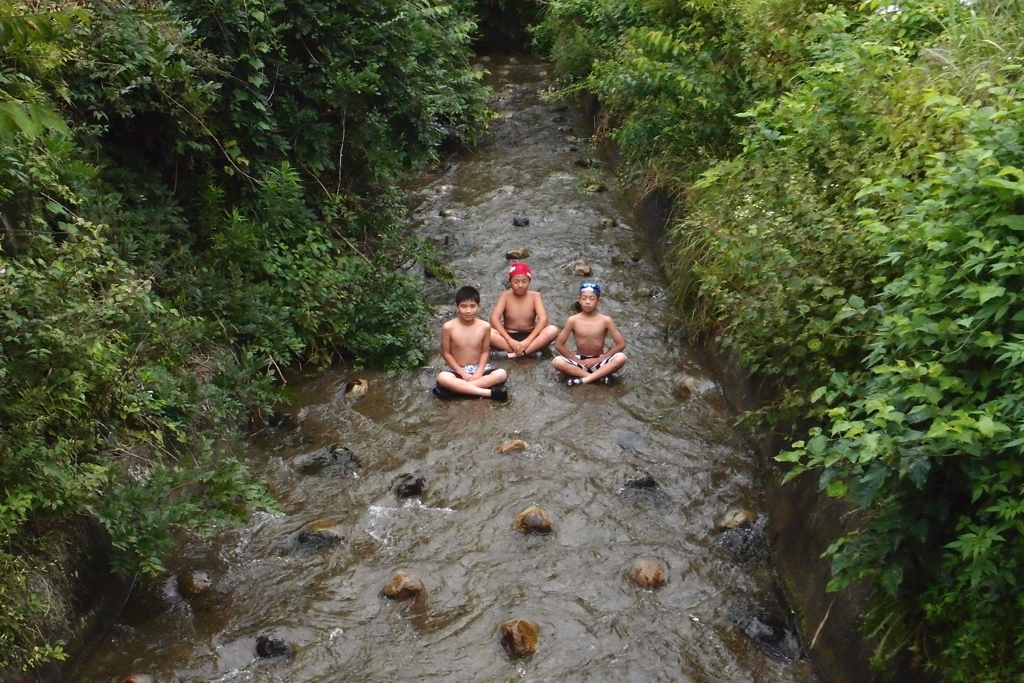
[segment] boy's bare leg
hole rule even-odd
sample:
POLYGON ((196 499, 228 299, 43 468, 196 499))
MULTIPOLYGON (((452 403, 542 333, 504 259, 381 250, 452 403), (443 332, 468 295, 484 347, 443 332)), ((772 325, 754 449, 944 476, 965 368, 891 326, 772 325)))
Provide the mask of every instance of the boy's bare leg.
POLYGON ((566 360, 564 357, 559 356, 553 359, 553 366, 562 374, 578 378, 585 378, 591 375, 587 370, 580 368, 566 360))
POLYGON ((560 331, 558 327, 554 325, 549 325, 542 331, 526 349, 525 354, 532 354, 545 349, 556 339, 560 331))
POLYGON ((502 350, 511 353, 512 350, 504 338, 492 328, 490 332, 490 344, 491 348, 502 350))
POLYGON ((609 360, 609 362, 591 373, 583 376, 583 383, 592 383, 598 381, 602 378, 611 374, 618 370, 626 364, 627 358, 623 353, 619 352, 609 360))
POLYGON ((436 377, 437 383, 444 388, 456 393, 481 397, 491 397, 491 388, 507 381, 507 373, 502 369, 498 369, 473 381, 468 381, 460 378, 450 371, 441 371, 436 377))

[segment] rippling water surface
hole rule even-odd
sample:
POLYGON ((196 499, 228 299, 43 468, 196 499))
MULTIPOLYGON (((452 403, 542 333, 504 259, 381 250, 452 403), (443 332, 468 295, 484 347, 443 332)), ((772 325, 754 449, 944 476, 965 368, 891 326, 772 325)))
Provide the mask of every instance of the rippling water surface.
MULTIPOLYGON (((139 590, 78 674, 78 681, 117 681, 129 673, 147 673, 159 681, 550 681, 814 682, 771 568, 755 464, 716 389, 688 397, 679 385, 685 375, 706 379, 696 355, 673 334, 659 276, 612 175, 586 161, 596 156, 578 110, 541 98, 549 87, 545 65, 533 59, 504 57, 485 62, 501 115, 487 145, 409 184, 410 221, 439 244, 458 278, 479 288, 488 311, 505 285, 506 251, 524 247, 553 322, 561 326, 579 290, 572 263, 586 258, 604 289, 602 310, 614 317, 628 344, 629 361, 616 387, 566 387, 548 361, 506 361, 511 399, 506 405, 484 400, 437 401, 429 392, 441 357, 406 378, 337 369, 292 381, 295 424, 258 435, 248 457, 281 499, 282 514, 257 516, 243 529, 209 540, 186 539, 170 566, 177 574, 206 571, 214 583, 210 592, 189 600, 180 597, 175 579, 139 590), (540 650, 531 657, 511 661, 498 642, 499 624, 517 616, 540 624, 540 650), (295 458, 333 443, 347 444, 362 465, 354 474, 298 471, 295 458), (335 548, 299 549, 289 540, 304 523, 335 519, 348 540, 335 548), (428 598, 416 605, 381 598, 380 590, 398 568, 414 573, 427 585, 428 598), (624 574, 639 557, 658 557, 668 568, 668 584, 656 591, 640 590, 624 574), (516 514, 531 504, 541 505, 555 521, 549 536, 524 536, 511 528, 516 514), (428 486, 421 499, 399 501, 390 490, 397 475, 422 474, 428 486), (291 659, 258 659, 253 644, 264 633, 294 644, 291 659), (716 530, 725 514, 741 508, 761 514, 748 529, 716 530), (345 383, 358 376, 369 380, 369 392, 359 400, 345 397, 345 383), (506 438, 522 439, 527 449, 502 455, 495 449, 506 438), (626 486, 642 474, 658 483, 653 490, 626 486), (527 227, 512 227, 515 215, 529 218, 527 227), (585 191, 600 182, 608 192, 585 191)), ((428 280, 427 293, 438 307, 437 329, 450 314, 450 289, 428 280)))

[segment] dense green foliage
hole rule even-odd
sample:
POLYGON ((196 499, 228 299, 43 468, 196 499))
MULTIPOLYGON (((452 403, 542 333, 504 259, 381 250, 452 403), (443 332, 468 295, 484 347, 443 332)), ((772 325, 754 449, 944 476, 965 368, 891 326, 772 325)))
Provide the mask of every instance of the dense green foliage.
POLYGON ((121 570, 156 572, 177 528, 203 531, 271 503, 263 486, 220 446, 229 430, 272 402, 281 367, 299 362, 325 364, 334 358, 398 369, 423 361, 423 329, 430 314, 409 265, 432 260, 429 250, 408 234, 396 182, 406 168, 434 160, 440 147, 473 144, 487 120, 486 95, 468 61, 474 25, 470 2, 423 0, 288 1, 192 0, 72 3, 47 14, 20 0, 0 0, 0 483, 0 668, 32 666, 62 653, 47 643, 45 607, 31 592, 33 538, 74 516, 88 515, 107 529, 121 570))
POLYGON ((1020 300, 1024 228, 1024 7, 1012 0, 871 2, 842 6, 766 0, 589 2, 556 0, 537 35, 561 63, 569 88, 592 89, 605 107, 603 134, 624 145, 630 178, 673 190, 687 211, 672 227, 674 288, 693 332, 709 332, 772 389, 773 402, 758 414, 779 429, 811 425, 779 459, 792 477, 814 470, 827 494, 845 498, 862 510, 860 528, 830 547, 836 591, 858 579, 876 591, 865 623, 876 644, 876 666, 907 648, 949 681, 1002 682, 1024 678, 1024 485, 1024 384, 1024 308, 1020 300))

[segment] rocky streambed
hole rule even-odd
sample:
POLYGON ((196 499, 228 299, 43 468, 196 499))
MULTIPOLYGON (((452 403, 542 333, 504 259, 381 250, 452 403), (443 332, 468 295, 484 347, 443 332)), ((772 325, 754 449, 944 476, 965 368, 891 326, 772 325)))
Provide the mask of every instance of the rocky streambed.
MULTIPOLYGON (((247 458, 279 495, 282 513, 256 516, 245 528, 209 540, 184 539, 167 582, 138 589, 100 643, 74 668, 74 681, 119 681, 130 675, 157 681, 650 681, 811 683, 815 680, 772 566, 757 468, 714 381, 676 334, 659 276, 625 198, 597 157, 586 122, 575 108, 546 98, 550 85, 544 63, 530 58, 501 57, 486 62, 500 115, 487 144, 409 182, 410 221, 437 245, 460 282, 478 287, 488 311, 505 285, 508 257, 525 258, 556 326, 569 315, 582 276, 602 283, 602 310, 614 318, 627 342, 628 363, 614 386, 567 387, 548 359, 496 362, 508 371, 510 401, 439 400, 430 393, 441 359, 405 378, 335 368, 315 376, 290 378, 294 403, 286 419, 256 437, 247 458)), ((437 327, 452 315, 451 288, 426 277, 426 293, 437 308, 437 327)))

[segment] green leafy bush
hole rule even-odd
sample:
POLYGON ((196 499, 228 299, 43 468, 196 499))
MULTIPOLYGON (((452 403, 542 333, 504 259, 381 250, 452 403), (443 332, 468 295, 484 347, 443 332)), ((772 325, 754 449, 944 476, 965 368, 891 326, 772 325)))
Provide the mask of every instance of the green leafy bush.
POLYGON ((22 0, 0 0, 0 404, 0 669, 30 667, 62 655, 30 580, 40 569, 32 538, 81 514, 100 522, 111 538, 119 571, 158 572, 176 527, 204 532, 272 504, 263 486, 217 444, 277 398, 274 381, 286 363, 346 361, 401 370, 421 363, 428 310, 410 266, 432 263, 431 251, 409 233, 395 180, 409 167, 436 159, 440 148, 473 144, 485 129, 487 93, 468 62, 475 23, 469 2, 401 1, 227 3, 202 0, 124 3, 105 0, 43 14, 22 0))

